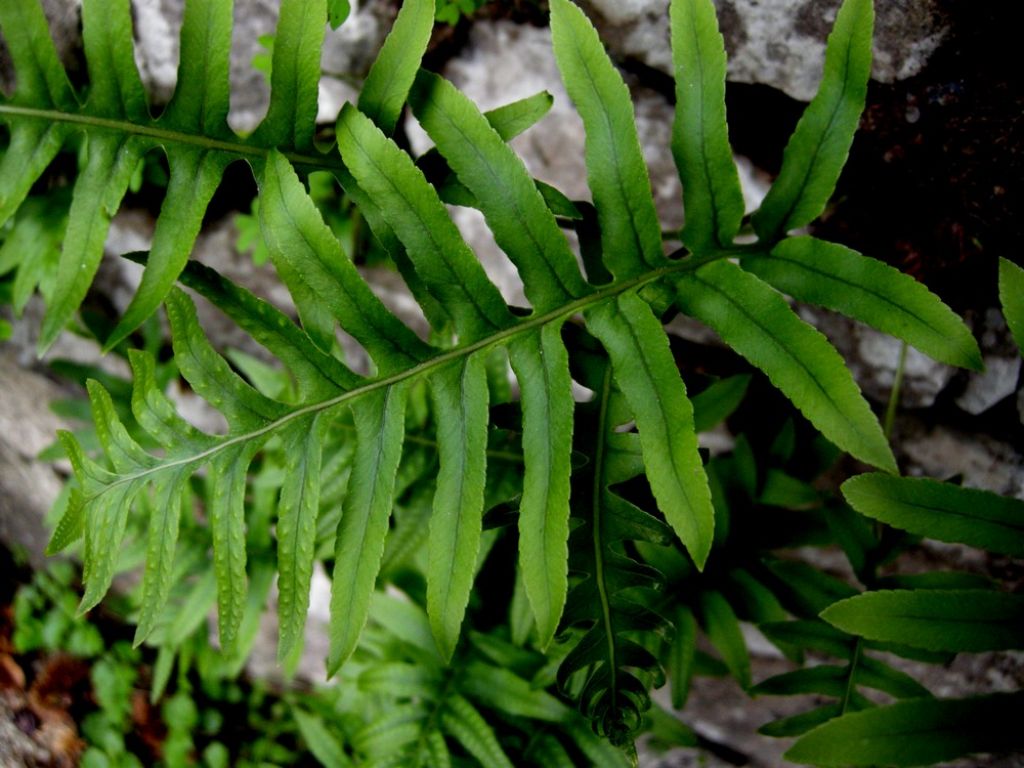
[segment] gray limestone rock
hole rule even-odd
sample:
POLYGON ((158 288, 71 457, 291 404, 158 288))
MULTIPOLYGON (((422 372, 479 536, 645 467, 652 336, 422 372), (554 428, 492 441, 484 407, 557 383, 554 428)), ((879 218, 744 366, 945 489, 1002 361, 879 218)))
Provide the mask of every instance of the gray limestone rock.
MULTIPOLYGON (((801 305, 799 312, 804 319, 823 332, 842 354, 860 387, 869 398, 878 403, 886 403, 889 398, 899 361, 901 341, 841 315, 801 305)), ((900 402, 901 408, 919 409, 931 406, 940 392, 945 388, 956 374, 956 369, 933 360, 908 346, 900 402)))
POLYGON ((67 427, 49 408, 49 403, 65 393, 48 378, 18 365, 14 347, 0 346, 0 435, 0 539, 10 548, 24 552, 34 567, 42 567, 46 559, 43 552, 50 535, 42 521, 61 490, 66 469, 38 461, 37 454, 53 442, 58 429, 67 427))
MULTIPOLYGON (((781 90, 797 100, 808 101, 815 93, 823 66, 825 41, 841 0, 714 0, 729 55, 729 77, 732 81, 764 84, 781 90)), ((873 78, 884 83, 903 80, 920 72, 948 32, 947 20, 938 0, 879 0, 876 4, 877 13, 874 46, 873 78)), ((640 61, 663 72, 672 73, 671 54, 668 41, 668 0, 585 0, 602 36, 615 55, 640 61)))

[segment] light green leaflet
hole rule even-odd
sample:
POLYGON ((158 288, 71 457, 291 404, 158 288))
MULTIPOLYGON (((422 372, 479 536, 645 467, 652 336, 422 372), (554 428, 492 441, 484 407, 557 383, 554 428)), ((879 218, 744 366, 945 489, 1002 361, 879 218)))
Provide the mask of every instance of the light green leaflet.
POLYGON ((407 254, 427 290, 450 313, 461 342, 472 342, 511 324, 513 319, 500 294, 462 238, 437 195, 408 155, 387 139, 369 119, 347 104, 337 124, 339 148, 345 158, 346 166, 361 189, 380 209, 382 217, 404 246, 407 254))
POLYGON ((573 428, 573 403, 567 353, 560 337, 560 325, 551 323, 536 334, 524 336, 509 346, 510 361, 522 391, 524 454, 532 458, 526 464, 519 515, 520 553, 520 571, 537 625, 540 645, 544 648, 554 636, 565 604, 568 587, 568 555, 571 435, 573 428))
POLYGON ((253 142, 265 146, 288 147, 303 152, 312 152, 318 101, 318 87, 320 72, 320 55, 325 28, 326 0, 282 0, 275 36, 271 75, 271 97, 267 115, 252 137, 253 142))
POLYGON ((393 27, 371 69, 363 86, 358 102, 358 109, 370 118, 388 136, 393 133, 430 38, 434 20, 434 0, 406 0, 402 5, 393 27))
POLYGON ((427 577, 427 607, 432 629, 443 658, 449 661, 454 652, 475 575, 480 540, 486 470, 486 455, 488 416, 488 392, 483 355, 472 355, 433 374, 430 380, 432 400, 437 418, 440 465, 430 524, 427 577))
POLYGON ((334 337, 334 328, 336 321, 365 348, 381 373, 389 373, 406 368, 428 356, 430 348, 388 310, 372 291, 343 252, 340 244, 324 222, 290 164, 280 153, 272 152, 263 170, 261 224, 275 267, 295 297, 305 328, 324 350, 330 350, 334 337))
POLYGON ((677 280, 678 303, 684 312, 703 321, 716 330, 729 345, 768 375, 774 385, 780 389, 828 439, 861 460, 892 472, 896 471, 895 461, 879 425, 840 356, 820 333, 799 319, 779 295, 755 277, 726 261, 717 261, 677 280))
POLYGON ((846 161, 865 101, 871 65, 871 47, 874 13, 872 0, 844 0, 828 40, 823 78, 817 94, 803 114, 786 148, 780 173, 753 218, 754 227, 762 242, 774 243, 790 231, 810 223, 823 211, 831 196, 840 173, 846 161))
POLYGON ((889 765, 896 766, 932 765, 976 752, 1010 751, 1024 747, 1024 738, 1020 729, 1019 714, 1024 705, 1024 694, 1018 692, 951 700, 924 699, 904 701, 892 705, 844 715, 816 728, 799 740, 783 757, 794 762, 832 767, 889 765))
POLYGON ((43 352, 51 345, 84 298, 100 263, 111 217, 119 206, 135 168, 145 151, 145 146, 134 137, 114 134, 103 135, 96 133, 85 139, 86 164, 77 179, 58 271, 58 275, 78 275, 76 280, 59 280, 48 308, 40 334, 39 351, 43 352))
POLYGON ((446 81, 425 71, 420 71, 409 97, 414 114, 437 145, 462 183, 477 199, 496 240, 516 266, 524 285, 525 294, 537 312, 547 312, 589 292, 566 240, 523 163, 471 101, 446 81))
POLYGON ((624 293, 614 305, 602 305, 586 313, 587 327, 604 345, 611 359, 615 377, 635 417, 649 480, 659 507, 699 568, 703 567, 710 551, 713 534, 714 516, 707 480, 699 454, 693 420, 693 411, 661 326, 647 305, 634 295, 624 293))
POLYGON ((980 651, 1024 648, 1024 596, 985 590, 917 590, 888 590, 869 592, 837 602, 821 613, 822 618, 842 630, 872 640, 892 642, 935 651, 980 651))
POLYGON ((278 544, 278 604, 279 630, 278 657, 282 662, 289 658, 296 646, 301 646, 307 614, 315 551, 320 490, 322 443, 328 422, 321 413, 310 417, 298 419, 283 431, 285 466, 285 481, 281 490, 276 531, 278 544))
POLYGON ((699 253, 712 248, 730 248, 744 213, 744 202, 728 136, 725 111, 726 60, 724 42, 718 28, 714 6, 710 0, 686 0, 672 3, 670 8, 673 61, 676 80, 676 109, 673 130, 672 149, 683 186, 686 219, 681 241, 692 251, 699 253))
POLYGON ((943 541, 961 543, 1016 557, 1024 557, 1024 501, 1001 497, 993 493, 960 487, 923 478, 900 478, 874 473, 860 475, 846 481, 842 487, 843 495, 852 507, 864 515, 915 534, 943 541))
POLYGON ((974 370, 982 369, 981 354, 976 341, 960 318, 917 280, 879 261, 865 257, 843 246, 807 237, 794 237, 782 241, 768 256, 754 255, 744 258, 743 267, 781 291, 800 301, 815 304, 844 314, 904 340, 939 361, 974 370))
POLYGON ((394 500, 394 486, 404 435, 404 418, 407 389, 398 385, 375 391, 361 398, 352 407, 356 430, 356 451, 337 535, 332 589, 329 633, 330 639, 329 674, 333 676, 355 648, 369 612, 370 601, 384 548, 384 541, 394 500))

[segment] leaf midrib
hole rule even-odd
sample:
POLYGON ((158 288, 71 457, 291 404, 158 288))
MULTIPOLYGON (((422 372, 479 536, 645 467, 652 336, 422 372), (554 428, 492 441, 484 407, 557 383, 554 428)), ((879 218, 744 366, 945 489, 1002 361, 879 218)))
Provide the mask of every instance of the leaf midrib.
MULTIPOLYGON (((1011 531, 1017 531, 1024 532, 1024 521, 1019 522, 1000 520, 963 511, 956 507, 945 507, 917 502, 899 498, 895 499, 885 493, 858 489, 858 493, 875 501, 890 503, 895 500, 899 504, 910 508, 914 511, 954 516, 970 522, 987 524, 997 527, 1004 527, 1011 531)), ((899 524, 892 522, 895 518, 889 515, 890 519, 881 521, 898 528, 903 528, 899 524)))
MULTIPOLYGON (((866 444, 870 444, 872 437, 862 431, 859 424, 852 422, 846 415, 843 408, 838 404, 811 369, 807 365, 803 358, 793 353, 789 347, 778 342, 776 336, 768 326, 764 325, 758 317, 750 312, 730 295, 718 286, 708 282, 695 275, 695 280, 709 290, 718 294, 728 303, 735 307, 738 313, 749 319, 757 328, 774 342, 774 346, 783 352, 787 358, 813 382, 815 388, 823 397, 833 414, 838 414, 846 425, 852 429, 866 444)), ((807 326, 819 333, 813 326, 807 326)))
POLYGON ((84 499, 88 503, 117 487, 175 467, 193 463, 200 464, 221 452, 271 433, 302 417, 323 412, 378 390, 390 387, 408 380, 430 375, 434 370, 454 361, 485 349, 501 345, 521 334, 525 334, 552 322, 559 322, 590 307, 631 290, 635 290, 668 276, 692 272, 707 264, 720 259, 740 256, 750 252, 749 248, 740 247, 731 250, 690 256, 631 279, 612 284, 541 315, 529 318, 510 328, 501 330, 488 337, 462 347, 445 351, 407 369, 347 391, 327 400, 302 406, 281 416, 254 430, 233 436, 203 451, 127 475, 120 476, 97 493, 84 499))
MULTIPOLYGON (((242 157, 266 157, 274 147, 263 147, 256 145, 217 139, 163 127, 156 121, 147 124, 51 109, 41 109, 0 103, 0 117, 8 115, 107 130, 154 139, 160 142, 168 142, 194 146, 209 150, 225 152, 242 157)), ((340 157, 335 157, 334 153, 312 154, 279 150, 292 164, 330 169, 342 168, 340 157)))

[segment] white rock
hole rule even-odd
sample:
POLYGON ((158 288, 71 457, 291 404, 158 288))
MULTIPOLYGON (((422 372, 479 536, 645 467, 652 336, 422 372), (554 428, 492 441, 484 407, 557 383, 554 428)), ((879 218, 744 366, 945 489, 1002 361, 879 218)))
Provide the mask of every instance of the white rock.
MULTIPOLYGON (((822 73, 825 40, 834 20, 840 0, 714 0, 729 55, 729 77, 732 81, 764 84, 784 91, 795 99, 807 102, 814 95, 822 73)), ((901 80, 919 73, 947 34, 946 21, 937 0, 877 0, 872 77, 882 82, 901 80)), ((671 54, 668 39, 668 0, 585 0, 605 40, 616 56, 637 59, 647 65, 668 73, 672 73, 671 54)))

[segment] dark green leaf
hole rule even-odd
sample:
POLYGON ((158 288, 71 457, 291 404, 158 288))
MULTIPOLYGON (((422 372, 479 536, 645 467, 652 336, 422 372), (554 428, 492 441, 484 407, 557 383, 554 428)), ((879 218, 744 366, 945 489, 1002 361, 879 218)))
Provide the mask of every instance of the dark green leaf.
POLYGON ((363 86, 358 103, 359 110, 368 116, 386 134, 393 133, 430 38, 434 20, 434 0, 407 0, 402 6, 394 25, 372 67, 363 86))
POLYGON ((1024 734, 1020 727, 1020 712, 1024 706, 1024 693, 1017 692, 963 699, 944 700, 928 699, 904 701, 890 706, 845 715, 820 726, 804 736, 784 755, 794 762, 823 766, 926 765, 947 761, 976 752, 1002 752, 1024 748, 1024 734))
POLYGON ((1005 318, 1019 349, 1024 353, 1024 269, 1004 258, 1000 258, 999 267, 999 296, 1005 318))
POLYGON ((820 215, 832 194, 840 172, 845 163, 864 106, 870 72, 873 19, 873 0, 845 0, 839 11, 827 44, 823 78, 817 94, 803 114, 786 148, 780 173, 753 219, 755 229, 762 241, 774 242, 787 232, 807 224, 820 215))
POLYGON ((672 148, 682 182, 686 219, 681 241, 692 251, 698 253, 715 248, 729 248, 737 232, 744 213, 744 201, 729 141, 725 109, 726 56, 723 38, 719 32, 713 3, 709 0, 676 0, 670 6, 672 46, 676 88, 676 106, 672 148))
POLYGON ((443 658, 450 661, 455 649, 476 571, 479 550, 485 486, 488 412, 488 393, 482 355, 473 355, 434 374, 431 379, 431 394, 437 416, 440 464, 429 535, 429 562, 427 570, 427 607, 432 629, 443 658))
POLYGON ((328 19, 332 29, 338 29, 348 17, 351 11, 350 0, 328 0, 328 19))
POLYGON ((750 374, 740 374, 716 381, 692 398, 695 428, 697 432, 703 432, 713 428, 732 414, 743 400, 751 379, 750 374))
POLYGON ((580 9, 569 0, 551 0, 552 40, 556 59, 568 92, 582 117, 586 131, 585 154, 589 185, 599 217, 602 248, 607 266, 617 278, 630 277, 664 262, 660 229, 654 206, 648 174, 639 143, 629 91, 605 51, 595 29, 580 9))
POLYGON ((709 554, 713 535, 714 512, 693 425, 693 412, 662 327, 647 305, 634 294, 622 294, 616 302, 600 305, 586 312, 587 328, 602 341, 611 358, 615 379, 623 392, 636 420, 648 477, 658 505, 698 566, 702 568, 709 554))
POLYGON ((348 757, 342 745, 335 735, 331 733, 321 718, 298 708, 293 708, 291 711, 303 740, 319 763, 326 768, 345 768, 353 764, 348 757))
POLYGON ((975 370, 982 368, 981 353, 970 331, 955 314, 921 283, 880 261, 863 256, 843 246, 807 237, 788 238, 774 248, 769 256, 755 255, 743 260, 744 267, 781 291, 800 301, 819 305, 842 313, 904 340, 938 361, 975 370))
POLYGON ((749 688, 751 683, 750 658, 738 620, 732 608, 722 594, 714 590, 701 591, 700 600, 703 626, 712 644, 722 657, 733 676, 743 688, 749 688))
POLYGON ((735 350, 768 375, 773 384, 779 388, 829 440, 861 460, 892 472, 896 471, 895 460, 875 416, 861 394, 841 357, 820 333, 799 319, 779 295, 755 277, 726 261, 717 261, 677 280, 678 301, 682 311, 707 323, 735 350))
POLYGON ((399 385, 377 390, 359 399, 352 407, 356 433, 356 450, 337 534, 331 597, 329 675, 333 675, 353 651, 367 618, 384 548, 384 542, 394 501, 395 480, 402 449, 407 389, 399 385))
POLYGON ((1024 501, 1002 497, 990 492, 965 488, 922 478, 899 478, 872 472, 849 479, 842 486, 843 497, 861 514, 915 534, 947 542, 958 542, 1012 556, 1024 557, 1024 501))
POLYGON ((934 651, 982 651, 1024 648, 1024 596, 1008 594, 986 590, 885 590, 865 593, 836 603, 822 612, 821 617, 841 630, 873 640, 899 643, 934 651))
POLYGON ((519 513, 520 552, 519 562, 524 584, 537 625, 540 647, 546 647, 557 629, 568 590, 569 501, 573 418, 573 403, 567 353, 560 337, 559 324, 550 322, 539 333, 521 337, 509 347, 510 359, 522 392, 524 473, 519 513))

